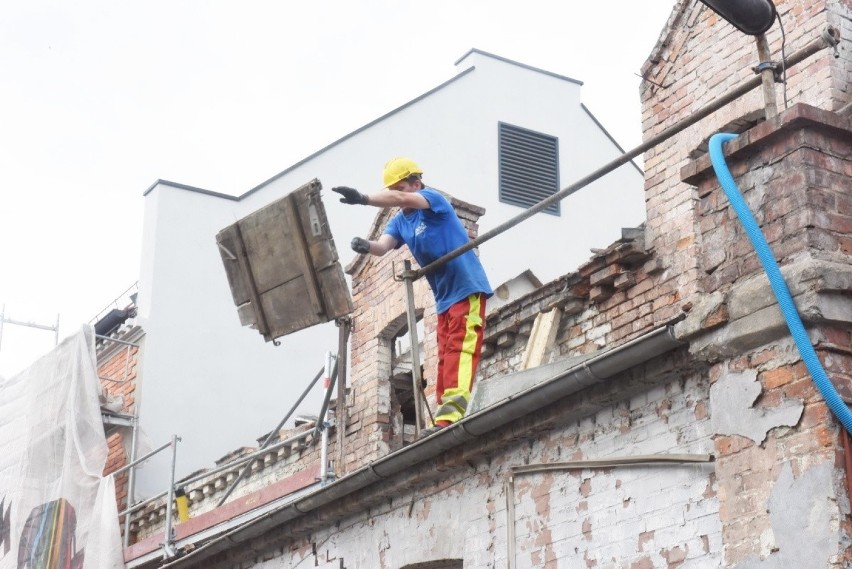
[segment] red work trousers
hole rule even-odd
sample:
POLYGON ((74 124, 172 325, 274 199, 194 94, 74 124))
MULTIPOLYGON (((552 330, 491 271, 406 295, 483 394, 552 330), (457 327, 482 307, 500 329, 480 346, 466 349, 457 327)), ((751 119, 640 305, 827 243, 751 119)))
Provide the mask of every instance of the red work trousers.
POLYGON ((443 421, 453 423, 461 419, 465 414, 468 405, 476 371, 480 360, 485 319, 486 295, 482 293, 476 293, 454 304, 445 312, 438 315, 437 330, 438 354, 438 364, 436 388, 438 407, 434 421, 443 421))

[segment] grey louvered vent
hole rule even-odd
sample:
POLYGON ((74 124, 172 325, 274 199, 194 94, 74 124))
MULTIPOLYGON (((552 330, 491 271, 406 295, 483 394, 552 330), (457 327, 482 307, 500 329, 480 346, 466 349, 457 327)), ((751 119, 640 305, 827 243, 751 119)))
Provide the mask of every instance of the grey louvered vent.
MULTIPOLYGON (((499 200, 504 203, 528 208, 557 192, 559 188, 558 163, 558 138, 504 123, 499 123, 499 200)), ((559 215, 560 209, 558 202, 547 207, 544 212, 559 215)))

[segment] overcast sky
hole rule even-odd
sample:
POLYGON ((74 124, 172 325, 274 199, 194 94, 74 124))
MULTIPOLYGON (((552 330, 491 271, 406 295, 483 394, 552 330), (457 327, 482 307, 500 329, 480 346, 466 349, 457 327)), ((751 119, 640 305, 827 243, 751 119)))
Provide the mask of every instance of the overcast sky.
MULTIPOLYGON (((667 20, 675 0, 548 1, 458 0, 281 1, 89 1, 0 0, 0 165, 3 182, 0 206, 0 305, 8 318, 53 326, 59 317, 60 339, 78 330, 138 279, 145 190, 159 178, 238 196, 313 152, 455 76, 454 63, 472 47, 584 82, 582 101, 626 150, 641 143, 637 76, 667 20)), ((0 376, 11 376, 54 345, 54 333, 6 324, 0 339, 0 376)))

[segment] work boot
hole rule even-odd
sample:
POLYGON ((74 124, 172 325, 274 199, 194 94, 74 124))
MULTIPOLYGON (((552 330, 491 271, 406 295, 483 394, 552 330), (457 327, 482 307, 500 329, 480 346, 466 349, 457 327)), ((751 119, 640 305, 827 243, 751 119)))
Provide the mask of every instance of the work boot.
POLYGON ((434 426, 420 430, 420 438, 424 438, 436 433, 445 428, 446 427, 435 425, 434 426))
POLYGON ((420 430, 420 438, 424 438, 438 432, 443 429, 452 424, 447 421, 438 421, 431 427, 420 430))

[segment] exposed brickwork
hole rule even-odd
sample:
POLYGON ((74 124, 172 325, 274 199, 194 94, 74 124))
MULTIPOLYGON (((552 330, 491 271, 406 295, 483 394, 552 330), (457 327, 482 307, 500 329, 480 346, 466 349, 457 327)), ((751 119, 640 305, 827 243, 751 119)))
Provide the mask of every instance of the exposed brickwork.
MULTIPOLYGON (((261 532, 195 564, 207 567, 426 567, 443 559, 462 559, 464 567, 506 567, 511 551, 520 567, 627 567, 631 568, 824 566, 841 569, 852 556, 841 427, 828 409, 781 322, 759 264, 701 152, 709 135, 726 125, 752 125, 763 105, 757 90, 645 154, 648 219, 645 227, 625 230, 623 239, 595 253, 586 265, 489 314, 479 382, 517 371, 537 314, 560 309, 562 317, 550 359, 589 355, 622 346, 667 322, 683 319, 674 329, 686 346, 541 408, 535 412, 278 527, 261 532), (589 459, 675 453, 714 453, 715 463, 653 467, 567 468, 512 475, 512 467, 589 459), (795 421, 768 423, 762 431, 731 434, 743 415, 763 419, 792 401, 802 409, 795 421), (731 378, 750 378, 759 391, 754 400, 711 399, 713 391, 731 378), (511 484, 514 514, 505 502, 511 484), (511 523, 516 541, 507 543, 511 523)), ((810 42, 828 23, 839 27, 844 38, 837 60, 827 50, 789 71, 788 97, 798 105, 752 128, 729 146, 731 168, 785 272, 797 277, 791 284, 823 366, 843 396, 852 400, 852 335, 849 330, 850 256, 852 252, 850 120, 830 113, 850 100, 850 2, 789 1, 777 3, 787 30, 787 54, 810 42)), ((404 248, 382 258, 363 257, 350 265, 356 309, 353 319, 345 465, 338 472, 350 473, 403 447, 399 408, 389 377, 393 371, 391 341, 405 324, 405 287, 394 279, 408 255, 404 248)), ((651 80, 642 87, 644 135, 650 138, 750 77, 757 53, 753 43, 699 3, 681 0, 643 73, 651 80)), ((261 462, 245 488, 296 472, 319 458, 317 441, 309 438, 299 450, 261 462)), ((434 309, 424 280, 416 283, 416 306, 425 321, 424 370, 430 394, 434 383, 434 309)), ((191 490, 197 512, 209 508, 210 498, 227 483, 216 477, 191 490)), ((457 202, 473 235, 482 210, 457 202)), ((370 235, 376 236, 388 217, 379 214, 370 235)), ((776 26, 768 35, 775 52, 780 40, 776 26)))
MULTIPOLYGON (((108 409, 126 416, 134 415, 136 407, 136 394, 139 347, 126 345, 100 340, 97 349, 97 372, 101 382, 103 403, 108 409)), ((127 465, 131 444, 131 430, 127 428, 115 428, 109 430, 107 439, 108 455, 104 470, 105 476, 127 465)), ((115 488, 118 511, 128 508, 129 472, 125 471, 115 478, 115 488)), ((138 339, 138 329, 125 329, 113 335, 120 339, 132 338, 138 339)))
MULTIPOLYGON (((741 33, 700 3, 680 1, 649 60, 643 68, 643 75, 649 79, 641 87, 643 132, 646 139, 659 133, 752 77, 751 68, 758 62, 754 39, 741 33)), ((676 173, 686 164, 690 150, 700 146, 709 135, 747 115, 761 112, 763 102, 759 88, 699 122, 682 133, 645 153, 648 245, 658 252, 666 251, 667 267, 652 292, 660 299, 653 304, 655 321, 664 321, 677 313, 677 306, 669 302, 677 294, 685 298, 702 290, 704 277, 697 265, 693 212, 701 199, 692 188, 681 183, 676 173)), ((837 60, 830 50, 824 50, 788 72, 787 99, 831 110, 837 109, 852 99, 849 85, 852 72, 848 11, 848 2, 788 1, 775 2, 785 25, 787 55, 816 39, 829 24, 846 31, 837 60)), ((767 34, 772 54, 780 54, 781 38, 779 27, 774 26, 767 34)), ((783 107, 782 91, 778 88, 779 106, 783 107)))
MULTIPOLYGON (((850 235, 852 211, 848 197, 852 182, 852 125, 849 120, 805 106, 796 106, 775 120, 767 121, 730 143, 728 163, 743 196, 751 209, 781 267, 808 258, 849 265, 850 256, 844 242, 850 235)), ((815 464, 834 461, 841 455, 839 427, 791 342, 764 345, 716 364, 710 371, 711 380, 728 371, 756 370, 762 389, 756 409, 774 409, 787 400, 801 400, 805 404, 803 416, 795 429, 782 428, 770 431, 765 442, 754 441, 742 436, 716 436, 715 441, 726 564, 732 564, 772 554, 778 544, 766 537, 773 535, 767 503, 784 464, 792 465, 793 477, 800 477, 815 464)), ((700 245, 696 259, 701 272, 703 290, 727 294, 764 271, 725 195, 709 170, 706 157, 683 169, 686 180, 696 185, 699 199, 696 217, 700 245)), ((848 393, 850 389, 849 331, 825 325, 815 332, 819 357, 836 387, 848 393)), ((838 526, 845 515, 843 511, 834 514, 838 526)))
MULTIPOLYGON (((732 158, 729 167, 777 259, 782 264, 803 253, 825 260, 843 260, 850 256, 849 237, 852 226, 852 199, 849 192, 852 169, 852 141, 848 140, 852 124, 849 119, 799 104, 776 119, 763 123, 728 145, 732 158), (748 154, 741 152, 736 157, 736 149, 748 147, 748 154)), ((762 270, 758 259, 724 192, 718 185, 709 168, 709 161, 704 158, 685 168, 683 173, 686 180, 698 186, 698 205, 695 222, 701 239, 697 260, 704 276, 702 284, 705 291, 725 290, 734 281, 762 270)))
MULTIPOLYGON (((507 501, 504 489, 511 467, 636 454, 711 450, 708 421, 695 421, 696 411, 708 382, 698 373, 574 421, 563 420, 580 399, 566 400, 520 422, 515 429, 493 434, 460 454, 443 456, 397 480, 385 482, 378 494, 358 492, 333 504, 336 510, 348 513, 337 523, 330 525, 313 515, 289 526, 286 534, 271 532, 205 561, 207 567, 257 567, 274 558, 276 566, 295 567, 300 563, 321 566, 343 558, 344 566, 390 568, 403 567, 420 559, 462 558, 466 567, 506 566, 507 501), (661 412, 669 419, 665 436, 658 426, 661 412)), ((721 530, 716 513, 712 465, 578 469, 517 475, 514 479, 517 566, 536 567, 582 558, 587 565, 602 567, 616 560, 626 566, 635 563, 650 563, 649 567, 660 567, 681 558, 710 567, 719 565, 721 530), (615 523, 622 528, 616 540, 611 530, 615 523)), ((637 370, 637 384, 659 375, 667 366, 637 370)))

